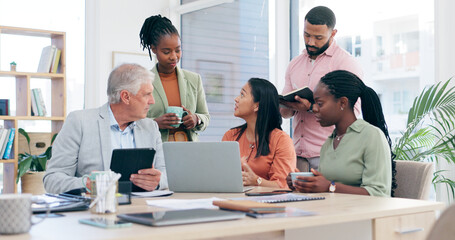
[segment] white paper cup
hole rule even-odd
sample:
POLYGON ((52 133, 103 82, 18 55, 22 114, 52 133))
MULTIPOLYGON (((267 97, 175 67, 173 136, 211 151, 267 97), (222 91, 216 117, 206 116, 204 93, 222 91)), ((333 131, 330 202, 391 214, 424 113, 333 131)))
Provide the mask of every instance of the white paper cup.
POLYGON ((314 177, 314 174, 311 172, 295 172, 291 173, 292 182, 293 181, 297 180, 301 181, 303 181, 305 180, 297 179, 297 176, 312 177, 314 177))

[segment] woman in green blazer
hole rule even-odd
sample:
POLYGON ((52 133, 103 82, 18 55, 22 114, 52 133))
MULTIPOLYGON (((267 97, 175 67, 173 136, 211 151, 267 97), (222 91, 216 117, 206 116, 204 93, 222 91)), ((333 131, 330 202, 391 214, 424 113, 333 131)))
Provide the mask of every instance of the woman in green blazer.
POLYGON ((181 45, 179 33, 168 18, 157 15, 146 19, 140 32, 141 45, 148 50, 151 59, 151 50, 156 56, 158 62, 152 70, 155 76, 153 95, 155 99, 155 104, 151 105, 147 116, 155 120, 158 124, 162 137, 162 141, 178 141, 177 134, 184 132, 185 140, 192 141, 198 141, 198 131, 204 131, 209 123, 210 119, 201 78, 199 74, 178 68, 177 65, 181 57, 181 45), (166 113, 168 106, 181 106, 189 114, 179 119, 175 113, 166 113), (176 128, 171 125, 181 124, 176 128))

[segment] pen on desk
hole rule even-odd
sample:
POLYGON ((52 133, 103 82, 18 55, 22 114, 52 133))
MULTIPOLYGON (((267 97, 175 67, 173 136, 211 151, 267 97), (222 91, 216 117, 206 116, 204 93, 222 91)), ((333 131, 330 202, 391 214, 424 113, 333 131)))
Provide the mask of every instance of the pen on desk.
POLYGON ((55 194, 49 193, 45 193, 46 196, 50 196, 51 197, 63 199, 69 201, 80 201, 79 199, 73 198, 72 197, 64 196, 61 194, 55 194))
POLYGON ((288 189, 280 189, 276 190, 271 191, 273 192, 294 192, 292 190, 288 189))

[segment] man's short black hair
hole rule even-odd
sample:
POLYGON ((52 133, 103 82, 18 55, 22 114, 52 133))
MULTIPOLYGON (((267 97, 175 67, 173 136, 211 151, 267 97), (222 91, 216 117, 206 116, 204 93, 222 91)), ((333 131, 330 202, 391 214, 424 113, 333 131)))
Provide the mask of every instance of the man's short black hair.
POLYGON ((310 24, 315 25, 326 25, 330 29, 335 29, 336 19, 335 15, 332 10, 327 7, 323 6, 318 6, 313 8, 306 14, 305 18, 310 24))

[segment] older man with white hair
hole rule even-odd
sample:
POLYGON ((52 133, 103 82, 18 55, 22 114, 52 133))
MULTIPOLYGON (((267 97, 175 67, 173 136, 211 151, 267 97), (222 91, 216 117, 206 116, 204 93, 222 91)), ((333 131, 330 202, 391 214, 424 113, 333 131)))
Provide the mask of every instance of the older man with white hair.
POLYGON ((152 82, 154 78, 150 71, 136 64, 123 64, 114 69, 109 76, 107 92, 109 102, 99 108, 76 111, 69 114, 53 145, 52 156, 48 163, 46 174, 43 180, 47 192, 54 193, 60 193, 75 189, 84 187, 82 176, 97 171, 109 170, 112 153, 113 149, 122 148, 152 148, 156 149, 154 167, 140 170, 138 174, 131 174, 130 179, 135 185, 148 191, 167 188, 167 178, 165 168, 161 137, 157 123, 146 117, 150 104, 154 104, 152 82))

